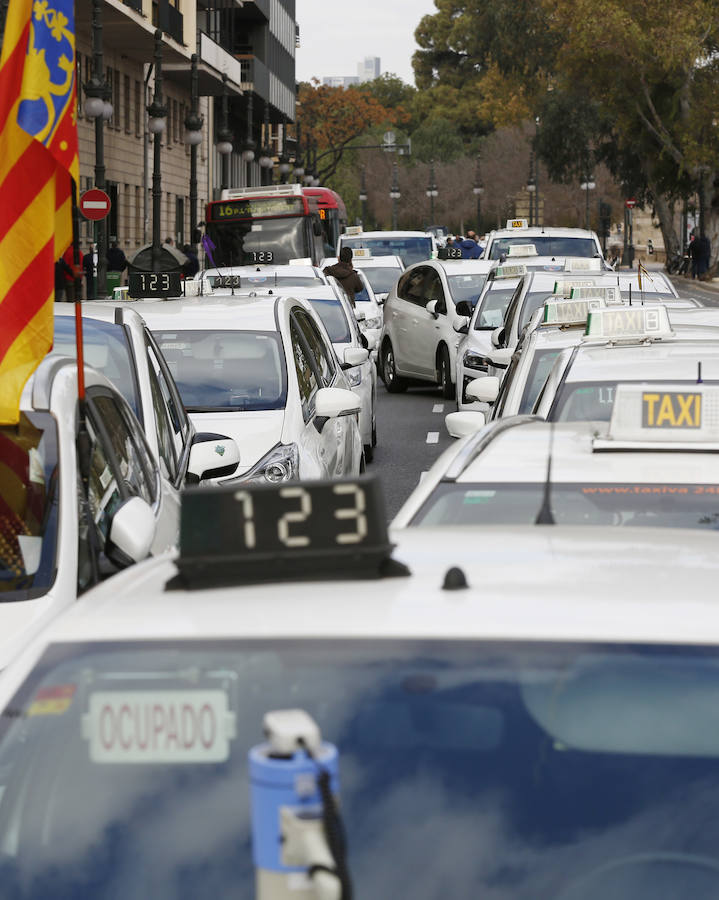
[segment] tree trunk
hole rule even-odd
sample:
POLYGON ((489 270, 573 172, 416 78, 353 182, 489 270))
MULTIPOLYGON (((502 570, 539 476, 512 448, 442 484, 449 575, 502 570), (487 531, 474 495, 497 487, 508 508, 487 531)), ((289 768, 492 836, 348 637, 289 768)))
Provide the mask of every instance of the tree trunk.
POLYGON ((674 202, 654 189, 654 185, 650 185, 654 200, 654 212, 658 219, 663 238, 667 262, 677 253, 681 253, 681 238, 676 226, 674 202))

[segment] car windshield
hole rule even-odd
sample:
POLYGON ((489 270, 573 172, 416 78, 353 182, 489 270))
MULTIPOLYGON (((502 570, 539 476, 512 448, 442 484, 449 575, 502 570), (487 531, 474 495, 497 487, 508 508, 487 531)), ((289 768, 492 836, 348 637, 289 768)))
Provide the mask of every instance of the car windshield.
POLYGON ((547 349, 536 351, 533 356, 520 402, 518 414, 531 413, 540 391, 560 351, 547 349))
POLYGON ((384 267, 379 266, 375 267, 362 266, 361 271, 367 278, 372 288, 375 293, 388 293, 394 286, 403 272, 398 268, 388 266, 384 267))
POLYGON ((448 276, 448 280, 450 293, 456 305, 459 301, 468 301, 474 308, 487 280, 487 274, 473 273, 448 276))
POLYGON ((275 800, 249 774, 249 752, 263 741, 263 718, 267 711, 299 707, 317 721, 324 739, 338 748, 340 808, 346 833, 348 864, 356 896, 366 898, 553 900, 714 900, 719 894, 719 818, 712 813, 719 798, 719 665, 714 647, 490 641, 253 641, 61 645, 50 649, 3 712, 0 745, 0 876, 5 896, 33 900, 113 897, 194 900, 199 897, 258 898, 253 852, 253 817, 251 805, 296 796, 289 786, 275 800))
POLYGON ((534 245, 538 256, 547 257, 555 256, 591 258, 600 255, 595 241, 591 238, 573 237, 552 237, 545 235, 534 235, 522 237, 501 237, 492 241, 490 259, 499 259, 507 255, 510 246, 517 245, 534 245))
POLYGON ((310 299, 309 301, 314 309, 319 315, 328 333, 332 343, 348 343, 352 341, 349 325, 342 305, 339 300, 326 299, 310 299))
POLYGON ((479 310, 475 318, 474 325, 474 330, 483 330, 494 329, 502 325, 510 301, 516 289, 516 282, 510 286, 492 287, 485 293, 479 310))
MULTIPOLYGON (((124 326, 83 316, 83 351, 85 363, 93 367, 107 377, 118 389, 140 420, 143 421, 135 370, 134 359, 128 336, 124 326)), ((76 358, 75 323, 75 316, 63 315, 54 315, 54 340, 52 354, 76 358)))
POLYGON ((188 412, 243 410, 264 410, 285 408, 286 400, 286 371, 280 336, 275 332, 245 331, 174 330, 170 331, 154 331, 155 337, 166 359, 188 412))
POLYGON ((292 259, 302 259, 312 255, 306 241, 305 217, 283 217, 274 219, 264 218, 256 220, 240 220, 225 224, 215 222, 207 224, 206 229, 208 235, 215 245, 212 255, 213 264, 219 267, 249 265, 258 261, 257 253, 272 253, 272 259, 266 261, 281 265, 288 265, 292 259))
POLYGON ((56 422, 47 412, 21 412, 18 425, 1 425, 0 431, 0 603, 34 598, 46 594, 55 581, 57 565, 58 517, 58 455, 56 422))
POLYGON ((405 267, 430 258, 432 249, 432 239, 428 237, 390 237, 384 238, 348 237, 342 236, 341 241, 341 247, 360 248, 370 249, 373 256, 384 256, 391 255, 400 257, 405 267))
MULTIPOLYGON (((719 484, 595 483, 554 483, 550 486, 549 505, 554 523, 558 525, 601 525, 712 529, 719 529, 719 484)), ((416 515, 411 524, 429 527, 441 525, 463 526, 470 525, 530 525, 535 523, 545 500, 545 483, 491 483, 454 483, 439 485, 416 515)))

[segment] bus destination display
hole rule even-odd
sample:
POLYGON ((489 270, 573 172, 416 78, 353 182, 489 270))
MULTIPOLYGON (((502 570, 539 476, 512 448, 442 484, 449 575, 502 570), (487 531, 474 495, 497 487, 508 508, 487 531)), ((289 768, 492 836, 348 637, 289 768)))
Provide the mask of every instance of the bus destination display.
POLYGON ((208 205, 208 220, 220 222, 278 216, 301 215, 305 212, 303 197, 269 197, 265 198, 258 198, 215 202, 208 205))

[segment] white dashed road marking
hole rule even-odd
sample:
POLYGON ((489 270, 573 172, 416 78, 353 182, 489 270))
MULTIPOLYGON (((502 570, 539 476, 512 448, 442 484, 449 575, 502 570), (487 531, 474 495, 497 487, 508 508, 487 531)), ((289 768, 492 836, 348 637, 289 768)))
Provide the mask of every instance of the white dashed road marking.
POLYGON ((444 410, 444 404, 435 404, 433 407, 432 412, 435 413, 442 413, 444 410))
POLYGON ((437 444, 439 441, 439 432, 431 431, 427 433, 426 444, 437 444))

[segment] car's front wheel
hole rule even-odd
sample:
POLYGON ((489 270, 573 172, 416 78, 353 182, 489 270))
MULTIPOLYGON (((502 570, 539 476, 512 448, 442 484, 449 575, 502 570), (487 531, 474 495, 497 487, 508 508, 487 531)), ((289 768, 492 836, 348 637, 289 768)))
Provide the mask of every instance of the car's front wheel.
POLYGON ((405 391, 407 387, 407 383, 396 374, 394 351, 391 343, 388 339, 384 344, 382 350, 382 354, 381 377, 389 393, 397 393, 405 391))
POLYGON ((442 347, 439 353, 438 362, 438 382, 441 388, 443 398, 450 400, 455 398, 455 385, 452 383, 449 353, 446 347, 442 347))

